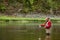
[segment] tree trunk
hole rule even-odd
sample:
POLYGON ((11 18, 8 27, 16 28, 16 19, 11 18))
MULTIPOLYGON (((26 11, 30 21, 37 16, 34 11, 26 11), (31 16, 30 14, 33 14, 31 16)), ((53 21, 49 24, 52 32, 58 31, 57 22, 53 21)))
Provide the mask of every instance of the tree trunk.
POLYGON ((52 8, 50 8, 50 11, 51 17, 54 17, 54 13, 52 8))
POLYGON ((50 8, 50 11, 51 17, 54 17, 54 13, 52 8, 50 8))
POLYGON ((52 14, 53 16, 54 12, 53 14, 53 10, 54 9, 50 8, 50 14, 52 14))

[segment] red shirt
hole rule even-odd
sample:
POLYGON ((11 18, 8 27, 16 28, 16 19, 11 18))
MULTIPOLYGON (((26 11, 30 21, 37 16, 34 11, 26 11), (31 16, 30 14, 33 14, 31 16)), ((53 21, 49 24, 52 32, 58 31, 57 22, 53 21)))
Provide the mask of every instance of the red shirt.
POLYGON ((46 29, 50 29, 51 25, 51 21, 48 21, 45 26, 46 29))

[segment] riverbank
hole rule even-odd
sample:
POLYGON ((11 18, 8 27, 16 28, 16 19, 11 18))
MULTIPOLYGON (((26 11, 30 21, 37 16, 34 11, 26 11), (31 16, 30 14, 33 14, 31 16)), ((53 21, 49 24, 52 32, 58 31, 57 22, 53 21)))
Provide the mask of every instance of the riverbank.
MULTIPOLYGON (((7 16, 0 16, 0 20, 18 20, 16 21, 21 20, 45 20, 45 17, 39 18, 30 18, 26 17, 28 18, 23 17, 19 17, 7 16)), ((53 20, 60 20, 60 18, 50 18, 53 20)))

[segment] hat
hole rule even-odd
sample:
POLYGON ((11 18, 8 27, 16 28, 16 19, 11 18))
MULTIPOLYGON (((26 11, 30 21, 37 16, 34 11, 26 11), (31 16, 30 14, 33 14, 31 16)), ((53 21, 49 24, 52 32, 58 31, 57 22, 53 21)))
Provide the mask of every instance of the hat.
POLYGON ((46 20, 47 20, 51 18, 47 17, 46 20))

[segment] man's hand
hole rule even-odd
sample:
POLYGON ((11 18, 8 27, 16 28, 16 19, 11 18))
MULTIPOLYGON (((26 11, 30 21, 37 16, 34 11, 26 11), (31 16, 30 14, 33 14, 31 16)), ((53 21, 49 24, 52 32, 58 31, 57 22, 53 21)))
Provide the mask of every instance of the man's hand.
POLYGON ((39 25, 39 28, 41 28, 41 25, 39 25))
POLYGON ((42 27, 46 26, 44 25, 46 24, 41 24, 42 27))

